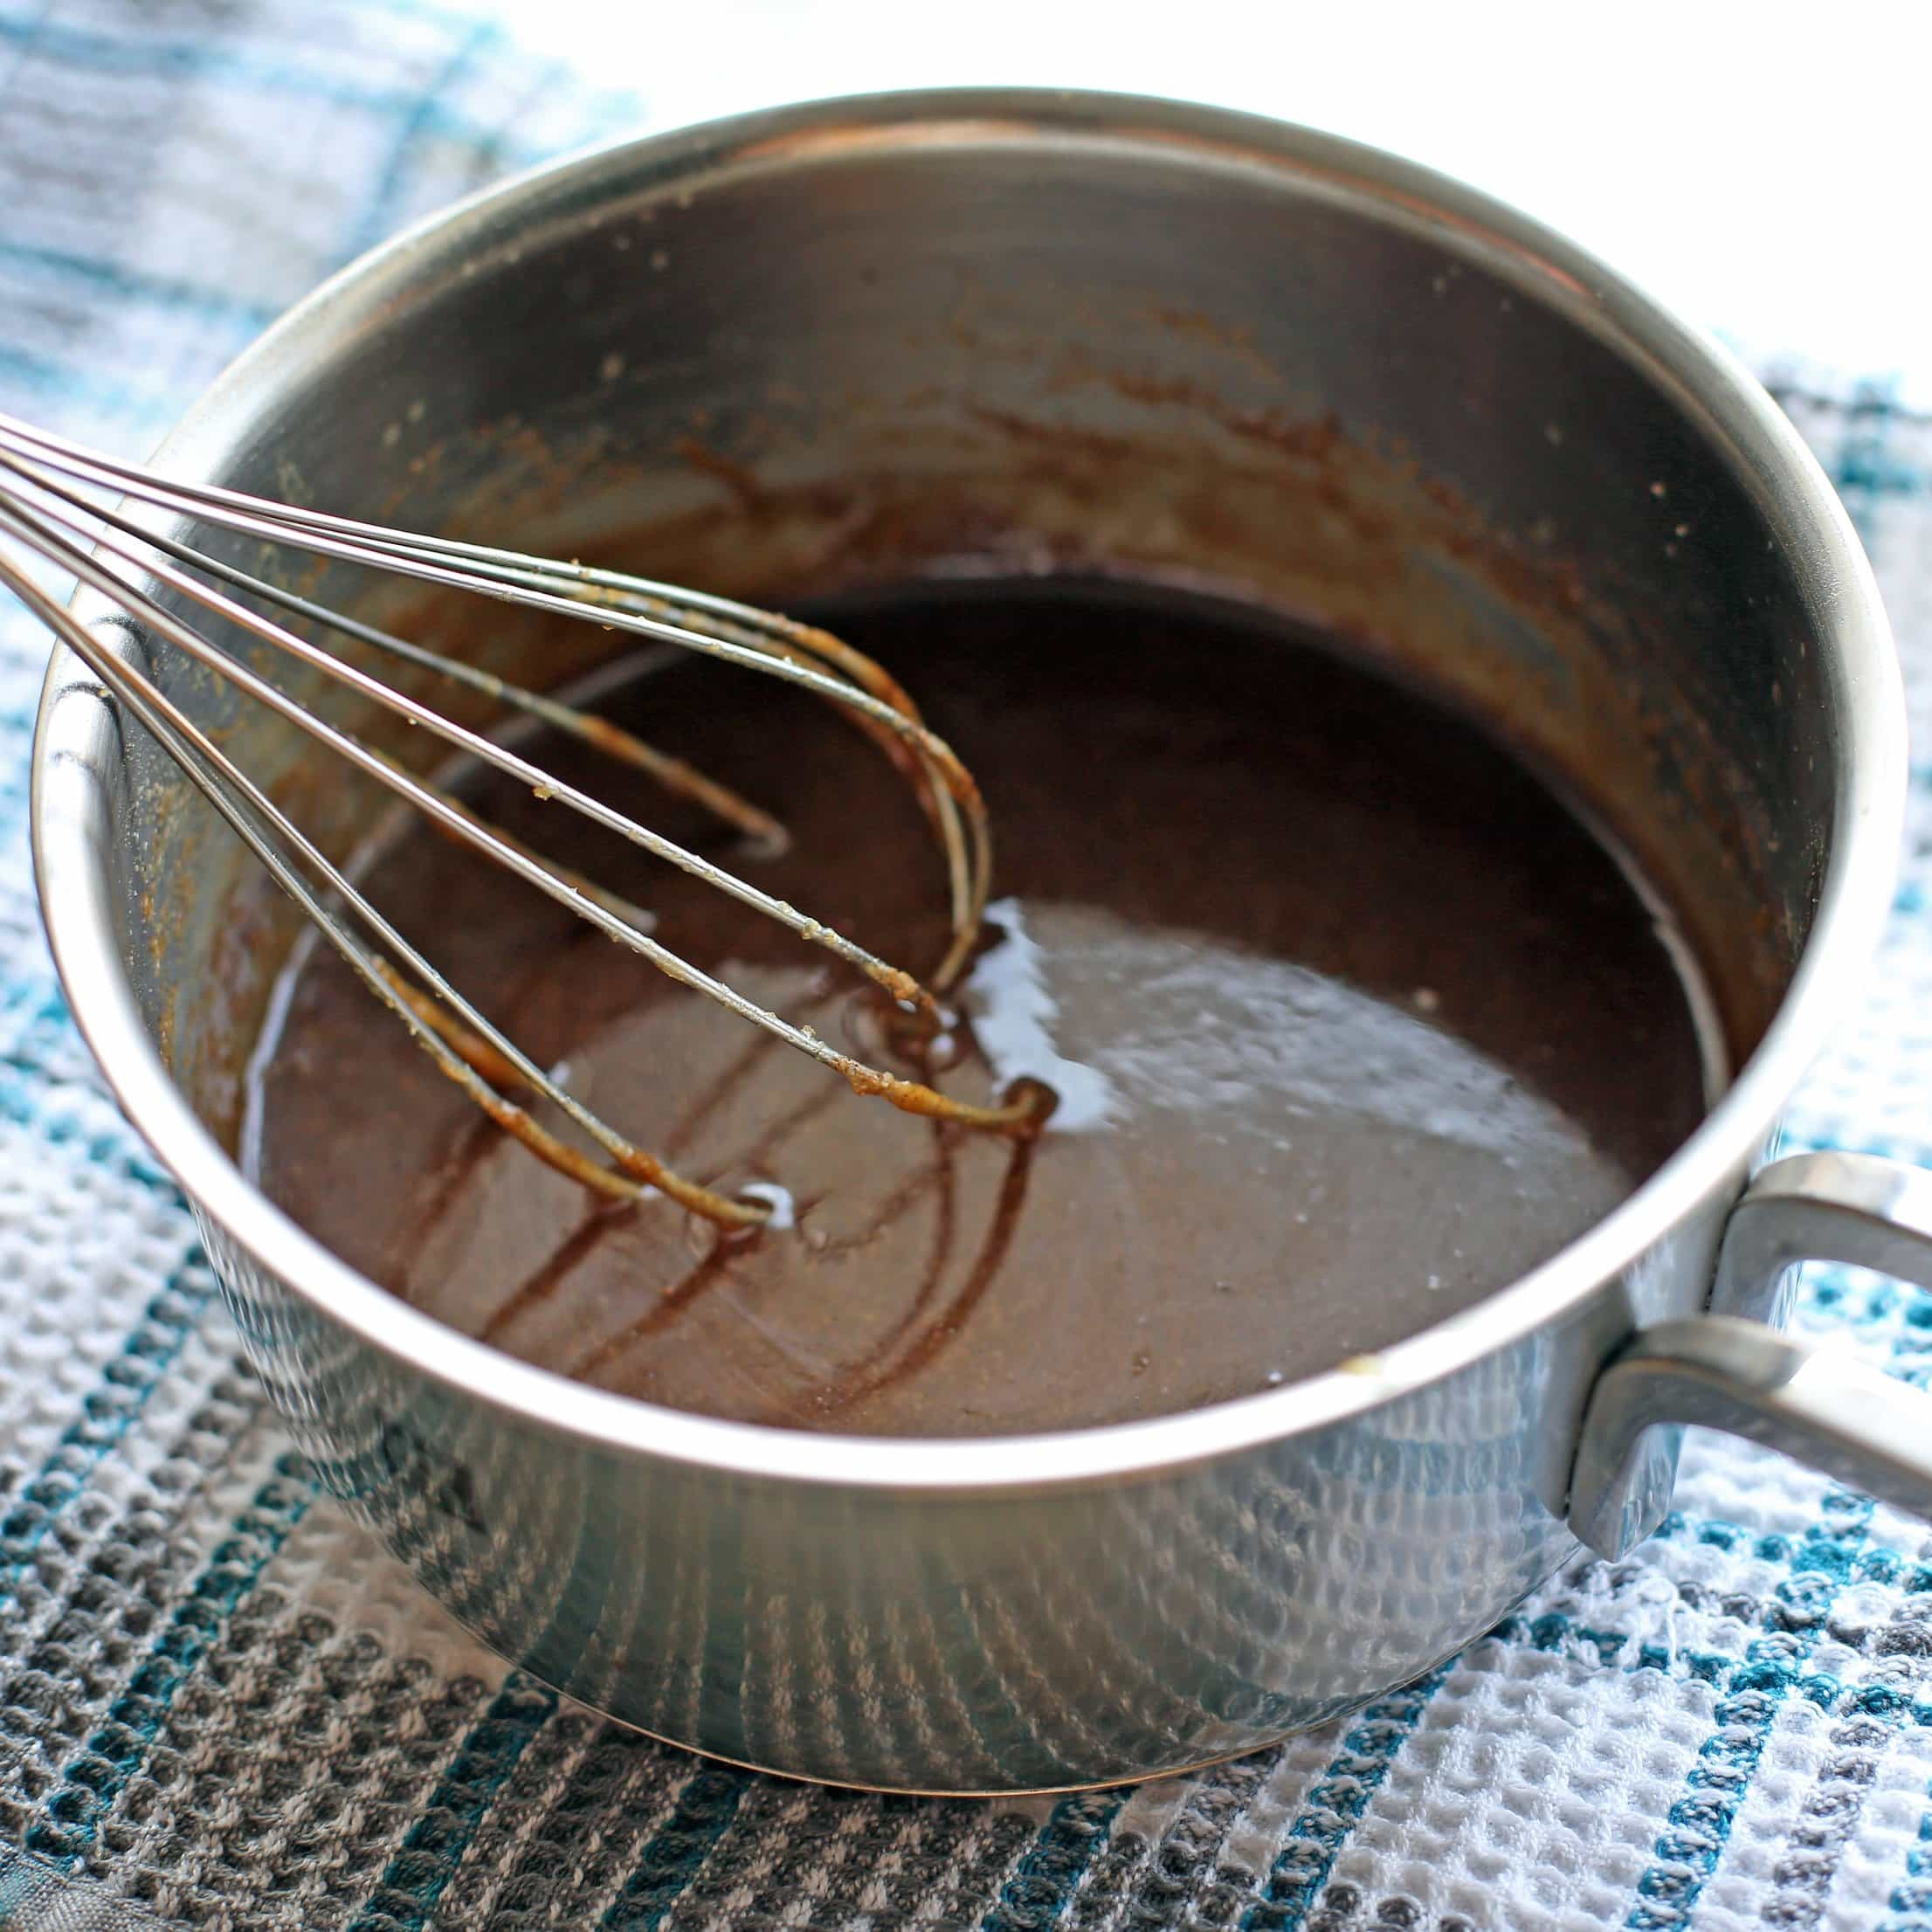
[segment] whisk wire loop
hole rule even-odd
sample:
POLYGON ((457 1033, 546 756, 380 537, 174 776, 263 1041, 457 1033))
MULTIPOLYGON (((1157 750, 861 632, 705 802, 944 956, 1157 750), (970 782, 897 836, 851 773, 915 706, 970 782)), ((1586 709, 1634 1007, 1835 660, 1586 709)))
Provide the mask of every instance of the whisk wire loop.
MULTIPOLYGON (((210 556, 91 491, 114 490, 134 503, 286 548, 602 624, 773 676, 844 707, 907 775, 942 845, 952 900, 952 939, 930 982, 943 993, 969 958, 990 887, 990 841, 984 805, 970 776, 882 667, 827 632, 739 603, 597 568, 401 532, 206 486, 176 483, 0 415, 0 535, 68 574, 115 606, 125 620, 261 703, 488 859, 535 886, 671 977, 904 1110, 1013 1135, 1034 1132, 1052 1104, 1048 1093, 1027 1082, 992 1105, 974 1105, 852 1058, 692 964, 652 935, 651 914, 528 845, 354 732, 316 714, 166 604, 142 580, 652 853, 779 923, 865 975, 933 1032, 946 1022, 933 990, 786 902, 540 767, 496 739, 447 717, 229 591, 475 692, 576 737, 698 804, 763 854, 783 849, 784 828, 736 791, 601 719, 210 556)), ((472 1101, 542 1158, 597 1191, 622 1200, 655 1190, 727 1228, 756 1225, 771 1210, 680 1176, 583 1105, 456 989, 139 664, 60 604, 17 560, 0 549, 0 581, 82 659, 115 701, 159 743, 364 983, 472 1101), (512 1094, 545 1102, 601 1151, 601 1161, 544 1123, 512 1094)))

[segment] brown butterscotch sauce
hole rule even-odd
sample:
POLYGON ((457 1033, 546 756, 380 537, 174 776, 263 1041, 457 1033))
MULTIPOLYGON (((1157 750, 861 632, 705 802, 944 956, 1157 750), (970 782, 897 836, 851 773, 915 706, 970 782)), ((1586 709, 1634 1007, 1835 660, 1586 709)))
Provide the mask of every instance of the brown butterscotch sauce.
MULTIPOLYGON (((1044 1038, 1066 1063, 1066 1115, 1031 1146, 909 1118, 720 1011, 444 838, 412 826, 369 867, 367 888, 469 994, 593 1108, 698 1180, 777 1187, 793 1225, 734 1240, 660 1199, 613 1210, 511 1143, 473 1110, 326 949, 306 953, 259 1062, 252 1127, 267 1190, 348 1260, 460 1330, 598 1386, 720 1417, 860 1432, 963 1436, 1143 1418, 1252 1392, 1401 1338, 1504 1285, 1590 1225, 1660 1162, 1700 1118, 1707 1073, 1675 956, 1633 885, 1549 791, 1463 721, 1308 646, 1275 621, 1204 600, 1082 585, 1008 583, 879 593, 812 612, 897 673, 981 782, 993 813, 999 918, 975 983, 997 1041, 1044 1038)), ((944 949, 947 899, 935 844, 907 785, 845 718, 772 680, 679 657, 643 672, 602 708, 776 813, 794 836, 784 857, 755 860, 697 811, 579 748, 542 742, 538 759, 916 972, 944 949)), ((473 799, 504 824, 652 910, 664 942, 748 993, 887 1066, 980 1099, 997 1087, 968 1023, 928 1066, 893 1056, 877 993, 746 908, 514 787, 482 784, 473 799)))

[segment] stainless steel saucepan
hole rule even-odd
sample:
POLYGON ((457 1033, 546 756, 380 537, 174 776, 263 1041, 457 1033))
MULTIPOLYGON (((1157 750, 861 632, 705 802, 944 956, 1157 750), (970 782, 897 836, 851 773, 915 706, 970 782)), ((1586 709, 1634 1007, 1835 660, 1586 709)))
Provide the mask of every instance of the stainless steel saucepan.
MULTIPOLYGON (((634 1725, 721 1757, 838 1783, 984 1792, 1137 1778, 1248 1749, 1416 1676, 1488 1627, 1584 1542, 1614 1556, 1649 1532, 1667 1503, 1680 1425, 1704 1422, 1770 1442, 1909 1507, 1932 1501, 1932 1397, 1781 1339, 1777 1289, 1796 1261, 1830 1257, 1932 1284, 1932 1177, 1850 1154, 1763 1161, 1787 1095, 1857 991, 1887 909, 1906 769, 1899 680, 1868 571, 1830 488, 1775 407, 1729 361, 1566 242, 1452 183, 1375 152, 1261 120, 1128 98, 978 91, 810 105, 611 148, 525 176, 381 248, 294 310, 217 383, 159 458, 179 475, 560 554, 597 554, 782 608, 810 591, 940 572, 1078 569, 1205 584, 1306 618, 1345 647, 1484 715, 1618 836, 1686 919, 1733 1070, 1691 1139, 1618 1209, 1525 1279, 1375 1356, 1250 1399, 1152 1422, 1024 1439, 887 1443, 704 1420, 579 1387, 452 1332, 348 1269, 256 1191, 236 1161, 243 1073, 294 918, 157 750, 63 653, 51 666, 36 747, 33 836, 47 926, 72 1006, 124 1107, 192 1198, 252 1360, 320 1473, 480 1637, 563 1690, 634 1725)), ((162 681, 340 857, 369 829, 376 804, 273 720, 203 677, 156 662, 162 681)), ((507 618, 465 640, 496 667, 551 684, 590 668, 507 618)), ((345 576, 311 591, 366 611, 372 592, 345 576)))

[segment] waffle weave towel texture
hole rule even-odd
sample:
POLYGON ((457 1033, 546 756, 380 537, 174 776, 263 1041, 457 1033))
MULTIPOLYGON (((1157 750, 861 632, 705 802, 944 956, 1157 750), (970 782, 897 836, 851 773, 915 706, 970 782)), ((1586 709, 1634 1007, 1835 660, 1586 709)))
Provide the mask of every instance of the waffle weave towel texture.
MULTIPOLYGON (((25 831, 28 740, 45 640, 10 604, 0 611, 0 1927, 120 1932, 152 1924, 296 1932, 775 1927, 1415 1929, 1932 1927, 1932 1537, 1923 1524, 1738 1443, 1694 1436, 1674 1513, 1659 1536, 1618 1566, 1584 1559, 1438 1675, 1328 1729, 1190 1779, 1056 1800, 954 1804, 834 1793, 715 1767, 604 1724, 477 1650, 311 1484, 244 1366, 183 1204, 107 1098, 67 1016, 37 930, 25 831)), ((528 160, 648 121, 648 104, 519 54, 496 28, 421 1, 0 0, 0 408, 135 456, 287 301, 398 224, 528 160)), ((1920 766, 1902 887, 1873 992, 1801 1096, 1791 1138, 1932 1159, 1932 773, 1920 766)), ((1869 388, 1777 382, 1863 529, 1899 630, 1920 747, 1932 746, 1932 430, 1869 388)), ((1932 1295, 1840 1270, 1809 1281, 1799 1323, 1913 1379, 1932 1371, 1932 1295)))

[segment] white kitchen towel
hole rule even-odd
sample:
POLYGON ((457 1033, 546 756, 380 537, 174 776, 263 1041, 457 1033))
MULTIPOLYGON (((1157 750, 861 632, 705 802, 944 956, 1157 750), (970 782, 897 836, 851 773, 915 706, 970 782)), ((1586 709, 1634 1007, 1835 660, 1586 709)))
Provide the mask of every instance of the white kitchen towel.
MULTIPOLYGON (((245 1368, 182 1203, 107 1100, 66 1017, 37 930, 24 825, 28 741, 45 638, 10 604, 0 609, 0 1927, 332 1929, 907 1927, 1578 1928, 1932 1927, 1932 1541, 1924 1524, 1735 1441, 1694 1437, 1671 1521, 1624 1564, 1583 1560, 1451 1666, 1344 1722, 1196 1777, 1059 1800, 953 1804, 837 1793, 721 1769, 597 1722, 477 1650, 311 1484, 245 1368)), ((539 154, 652 121, 653 103, 520 53, 494 23, 424 1, 0 0, 0 409, 139 455, 238 348, 324 273, 414 215, 539 154)), ((1873 988, 1793 1114, 1793 1140, 1932 1158, 1932 773, 1919 764, 1901 894, 1873 988)), ((1851 505, 1880 571, 1904 652, 1918 745, 1932 747, 1932 429, 1872 388, 1767 372, 1851 505)), ((1932 1294, 1838 1270, 1808 1285, 1798 1321, 1909 1377, 1932 1367, 1932 1294)))

